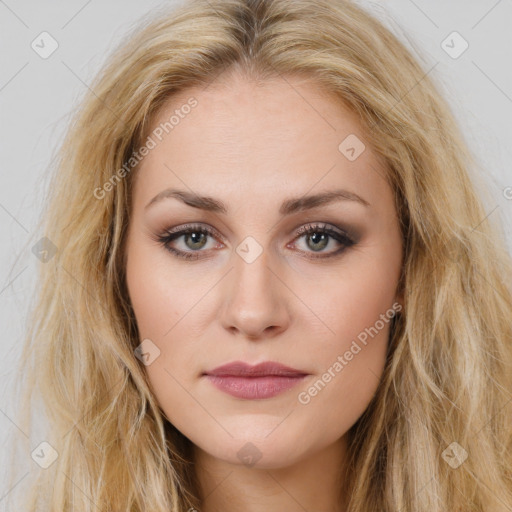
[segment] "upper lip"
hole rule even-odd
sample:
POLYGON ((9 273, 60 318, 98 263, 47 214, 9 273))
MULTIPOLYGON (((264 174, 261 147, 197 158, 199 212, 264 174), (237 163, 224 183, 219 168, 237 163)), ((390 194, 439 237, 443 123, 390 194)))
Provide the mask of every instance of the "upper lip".
POLYGON ((284 376, 295 377, 308 375, 307 373, 284 365, 276 362, 267 361, 253 366, 242 361, 235 361, 218 367, 212 370, 205 372, 205 375, 224 376, 258 377, 261 376, 284 376))

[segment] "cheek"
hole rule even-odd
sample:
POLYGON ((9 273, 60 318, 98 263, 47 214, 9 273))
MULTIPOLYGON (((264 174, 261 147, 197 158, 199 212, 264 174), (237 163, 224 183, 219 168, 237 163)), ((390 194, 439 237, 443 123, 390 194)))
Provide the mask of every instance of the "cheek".
MULTIPOLYGON (((367 341, 367 348, 364 352, 369 355, 372 351, 371 345, 386 344, 389 327, 394 310, 399 307, 396 301, 396 289, 399 271, 399 262, 395 265, 392 259, 379 261, 374 259, 370 264, 356 254, 352 261, 336 272, 331 271, 314 280, 303 281, 296 294, 307 298, 307 306, 313 312, 315 317, 309 319, 308 325, 304 324, 302 328, 312 330, 311 325, 315 325, 317 336, 321 341, 315 344, 323 356, 319 355, 325 365, 334 354, 342 353, 350 349, 352 340, 358 340, 363 344, 367 341)), ((367 355, 359 355, 358 359, 364 359, 367 355)), ((379 354, 384 350, 380 347, 379 354)))
POLYGON ((324 418, 323 427, 325 436, 335 435, 335 431, 346 431, 354 424, 367 407, 378 387, 384 369, 389 340, 391 320, 400 307, 394 300, 399 270, 399 261, 383 257, 380 261, 375 259, 372 265, 362 259, 360 264, 355 263, 338 273, 338 278, 333 279, 332 272, 322 287, 322 280, 316 282, 315 286, 304 287, 300 293, 308 297, 308 305, 322 321, 314 320, 321 335, 317 334, 314 353, 317 374, 299 396, 299 402, 308 412, 308 416, 313 418, 319 415, 324 418))
POLYGON ((184 428, 196 419, 197 412, 190 407, 190 396, 180 384, 185 381, 184 371, 194 369, 187 357, 197 352, 180 350, 185 324, 184 318, 188 307, 184 291, 175 286, 176 276, 171 276, 158 250, 150 250, 134 243, 129 249, 126 270, 126 276, 128 291, 135 315, 141 341, 149 339, 152 343, 153 357, 150 363, 144 366, 152 390, 165 415, 177 428, 184 428), (175 411, 180 411, 176 418, 175 411))
POLYGON ((134 239, 133 245, 127 245, 128 255, 126 267, 127 288, 133 308, 139 332, 139 341, 150 340, 154 345, 150 344, 153 354, 152 362, 144 367, 156 397, 161 404, 170 403, 185 407, 191 398, 179 385, 196 374, 197 356, 201 348, 198 344, 199 337, 195 332, 200 330, 194 320, 199 312, 198 301, 206 292, 204 283, 192 286, 183 285, 194 281, 172 270, 168 260, 169 256, 164 251, 152 246, 146 247, 134 239))
POLYGON ((145 246, 141 243, 134 242, 132 246, 128 245, 128 256, 126 268, 126 276, 128 291, 135 315, 141 340, 145 338, 153 339, 159 344, 173 327, 186 314, 188 302, 192 302, 197 294, 189 287, 182 286, 179 275, 171 272, 166 253, 156 246, 145 246))
MULTIPOLYGON (((314 376, 300 392, 297 399, 311 428, 319 428, 315 423, 321 417, 320 428, 322 437, 326 439, 334 439, 349 430, 365 411, 378 388, 385 366, 390 330, 391 313, 388 318, 385 314, 388 309, 388 303, 376 300, 370 303, 365 302, 365 307, 355 307, 350 300, 344 305, 342 301, 338 303, 341 308, 337 318, 332 324, 336 333, 323 343, 315 344, 315 357, 317 372, 314 376), (384 321, 380 316, 384 312, 384 321)), ((358 299, 353 296, 352 300, 358 299)))

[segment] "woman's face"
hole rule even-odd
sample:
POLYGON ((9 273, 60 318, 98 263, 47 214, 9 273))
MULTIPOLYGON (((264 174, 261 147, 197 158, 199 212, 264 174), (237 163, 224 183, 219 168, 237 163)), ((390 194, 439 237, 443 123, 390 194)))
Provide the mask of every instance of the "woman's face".
POLYGON ((220 77, 206 89, 191 88, 170 99, 154 121, 152 138, 135 183, 127 246, 127 283, 139 330, 144 363, 155 396, 170 422, 196 445, 201 453, 227 462, 267 468, 283 467, 341 443, 344 435, 366 409, 379 384, 384 367, 392 314, 401 308, 397 288, 402 260, 402 243, 392 192, 384 178, 386 170, 368 145, 356 115, 308 81, 293 77, 256 85, 238 75, 220 77), (237 360, 252 366, 269 360, 298 370, 296 376, 236 377, 204 375, 218 367, 237 360))

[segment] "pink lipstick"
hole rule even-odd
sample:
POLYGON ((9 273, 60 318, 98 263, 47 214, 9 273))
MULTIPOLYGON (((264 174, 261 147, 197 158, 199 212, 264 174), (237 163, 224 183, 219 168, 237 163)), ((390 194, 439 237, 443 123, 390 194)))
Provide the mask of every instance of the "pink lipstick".
POLYGON ((222 391, 235 397, 245 399, 264 399, 273 397, 291 388, 303 380, 308 374, 302 371, 271 361, 261 363, 255 366, 252 366, 241 361, 235 361, 206 372, 204 374, 213 385, 222 391))

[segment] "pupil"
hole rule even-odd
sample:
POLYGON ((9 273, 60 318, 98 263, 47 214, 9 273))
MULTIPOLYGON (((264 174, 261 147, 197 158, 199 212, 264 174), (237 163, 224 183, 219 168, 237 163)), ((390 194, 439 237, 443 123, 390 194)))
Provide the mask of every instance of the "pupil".
POLYGON ((311 235, 310 235, 309 239, 313 241, 313 244, 316 244, 321 243, 322 245, 318 248, 323 249, 326 245, 327 235, 324 233, 315 233, 311 235))
MULTIPOLYGON (((192 243, 195 244, 199 244, 199 246, 199 248, 203 246, 205 242, 205 235, 204 233, 192 232, 187 235, 187 240, 192 238, 192 243), (202 240, 198 240, 202 238, 202 240)), ((194 248, 198 248, 198 247, 194 247, 194 248)))
MULTIPOLYGON (((314 233, 309 235, 308 239, 313 242, 314 249, 320 249, 325 248, 328 236, 324 233, 314 233), (320 244, 320 247, 317 245, 320 244)), ((199 248, 203 246, 205 242, 205 234, 197 232, 192 232, 187 235, 187 242, 190 238, 193 244, 199 244, 199 248)))

